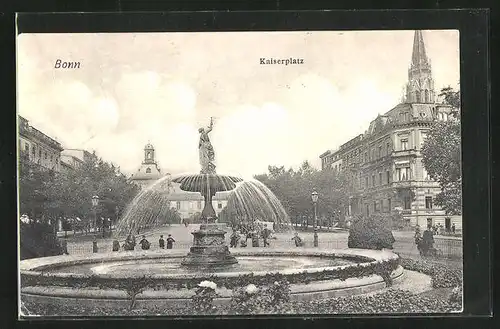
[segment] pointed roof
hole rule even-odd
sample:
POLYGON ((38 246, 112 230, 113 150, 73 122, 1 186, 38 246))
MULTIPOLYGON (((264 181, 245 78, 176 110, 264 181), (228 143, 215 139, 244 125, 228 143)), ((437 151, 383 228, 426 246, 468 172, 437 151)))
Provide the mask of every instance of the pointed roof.
POLYGON ((416 30, 414 36, 413 48, 412 57, 412 66, 428 65, 429 63, 425 48, 424 40, 423 38, 422 31, 420 30, 416 30))

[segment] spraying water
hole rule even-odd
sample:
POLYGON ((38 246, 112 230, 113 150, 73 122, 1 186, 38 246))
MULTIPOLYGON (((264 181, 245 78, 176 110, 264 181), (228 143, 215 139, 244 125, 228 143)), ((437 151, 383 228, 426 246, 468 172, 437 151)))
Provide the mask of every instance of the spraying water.
POLYGON ((156 226, 165 223, 179 222, 180 218, 177 212, 170 207, 170 176, 165 176, 150 186, 141 191, 131 202, 127 207, 122 217, 117 225, 116 234, 119 236, 123 236, 129 233, 136 233, 138 229, 150 226, 156 226))
POLYGON ((237 222, 250 223, 258 220, 265 221, 271 221, 282 226, 289 227, 290 219, 284 208, 279 200, 270 189, 261 182, 257 180, 249 180, 240 184, 230 194, 226 208, 222 216, 236 217, 237 222))

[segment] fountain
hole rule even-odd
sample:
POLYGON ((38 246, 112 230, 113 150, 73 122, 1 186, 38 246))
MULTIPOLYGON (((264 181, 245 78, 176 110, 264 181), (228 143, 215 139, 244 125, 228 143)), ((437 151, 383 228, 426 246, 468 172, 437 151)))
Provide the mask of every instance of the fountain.
MULTIPOLYGON (((290 282, 291 300, 304 300, 370 292, 386 287, 385 279, 401 280, 404 274, 397 255, 388 250, 377 251, 356 249, 328 250, 301 248, 236 248, 231 254, 224 239, 225 231, 217 222, 217 215, 212 205, 212 199, 217 192, 232 191, 227 206, 234 213, 245 218, 271 220, 277 223, 288 223, 288 217, 281 204, 271 191, 258 181, 244 181, 237 177, 217 174, 214 165, 215 155, 208 136, 213 126, 213 120, 207 130, 201 128, 199 146, 201 170, 199 174, 181 175, 172 179, 182 190, 201 194, 205 202, 201 217, 203 222, 198 230, 193 233, 193 243, 188 254, 183 249, 131 251, 45 257, 20 261, 21 287, 21 300, 48 305, 61 302, 70 305, 111 305, 129 305, 131 288, 139 287, 141 292, 137 294, 137 302, 145 308, 184 304, 189 307, 194 288, 202 281, 207 280, 217 283, 218 303, 230 302, 233 290, 245 280, 252 280, 256 285, 273 284, 277 274, 290 282)), ((164 179, 142 192, 133 200, 119 226, 118 233, 127 233, 145 223, 149 223, 169 211, 168 194, 162 194, 164 179)))
POLYGON ((216 222, 217 216, 212 204, 212 198, 218 192, 228 191, 234 189, 237 183, 243 180, 234 176, 217 175, 215 168, 215 153, 209 138, 209 134, 213 127, 213 118, 211 118, 210 126, 206 129, 200 127, 199 154, 201 169, 200 174, 188 175, 177 177, 171 181, 176 183, 180 183, 180 189, 185 191, 201 193, 204 198, 204 207, 201 214, 202 223, 199 230, 192 233, 194 237, 194 241, 189 253, 181 264, 187 266, 217 266, 233 264, 237 263, 236 258, 230 254, 229 250, 224 238, 226 231, 222 230, 216 222))

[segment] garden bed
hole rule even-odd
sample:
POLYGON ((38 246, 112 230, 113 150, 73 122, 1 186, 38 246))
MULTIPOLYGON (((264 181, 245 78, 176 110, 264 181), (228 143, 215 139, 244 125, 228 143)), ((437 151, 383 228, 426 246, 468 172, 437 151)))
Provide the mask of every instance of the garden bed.
MULTIPOLYGON (((217 298, 216 292, 206 288, 199 288, 192 300, 185 303, 164 307, 157 305, 152 307, 144 308, 139 304, 134 307, 128 307, 124 304, 119 305, 115 303, 100 306, 94 305, 82 305, 74 306, 56 302, 43 305, 33 302, 28 299, 23 299, 23 311, 25 315, 68 316, 141 316, 151 315, 172 316, 191 316, 195 314, 220 315, 259 314, 338 314, 423 313, 441 313, 460 312, 462 308, 462 269, 458 266, 449 266, 424 260, 401 259, 401 264, 405 269, 422 273, 431 276, 432 290, 421 289, 419 293, 401 289, 397 285, 376 293, 340 297, 303 300, 298 301, 291 297, 290 283, 282 276, 269 277, 265 282, 255 281, 258 293, 250 295, 240 291, 236 288, 235 293, 230 296, 231 302, 222 304, 214 302, 217 298)), ((246 277, 241 286, 253 286, 253 277, 246 277)))

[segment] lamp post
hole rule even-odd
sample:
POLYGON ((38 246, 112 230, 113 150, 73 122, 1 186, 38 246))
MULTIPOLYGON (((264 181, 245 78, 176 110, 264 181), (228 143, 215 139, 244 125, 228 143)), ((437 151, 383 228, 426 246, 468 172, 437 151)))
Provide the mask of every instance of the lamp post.
POLYGON ((94 215, 94 234, 97 227, 97 207, 99 203, 99 197, 97 195, 93 195, 95 196, 92 196, 92 203, 94 215))
POLYGON ((318 247, 318 242, 317 223, 317 209, 318 193, 314 190, 311 195, 312 201, 313 201, 314 209, 314 247, 318 247))

